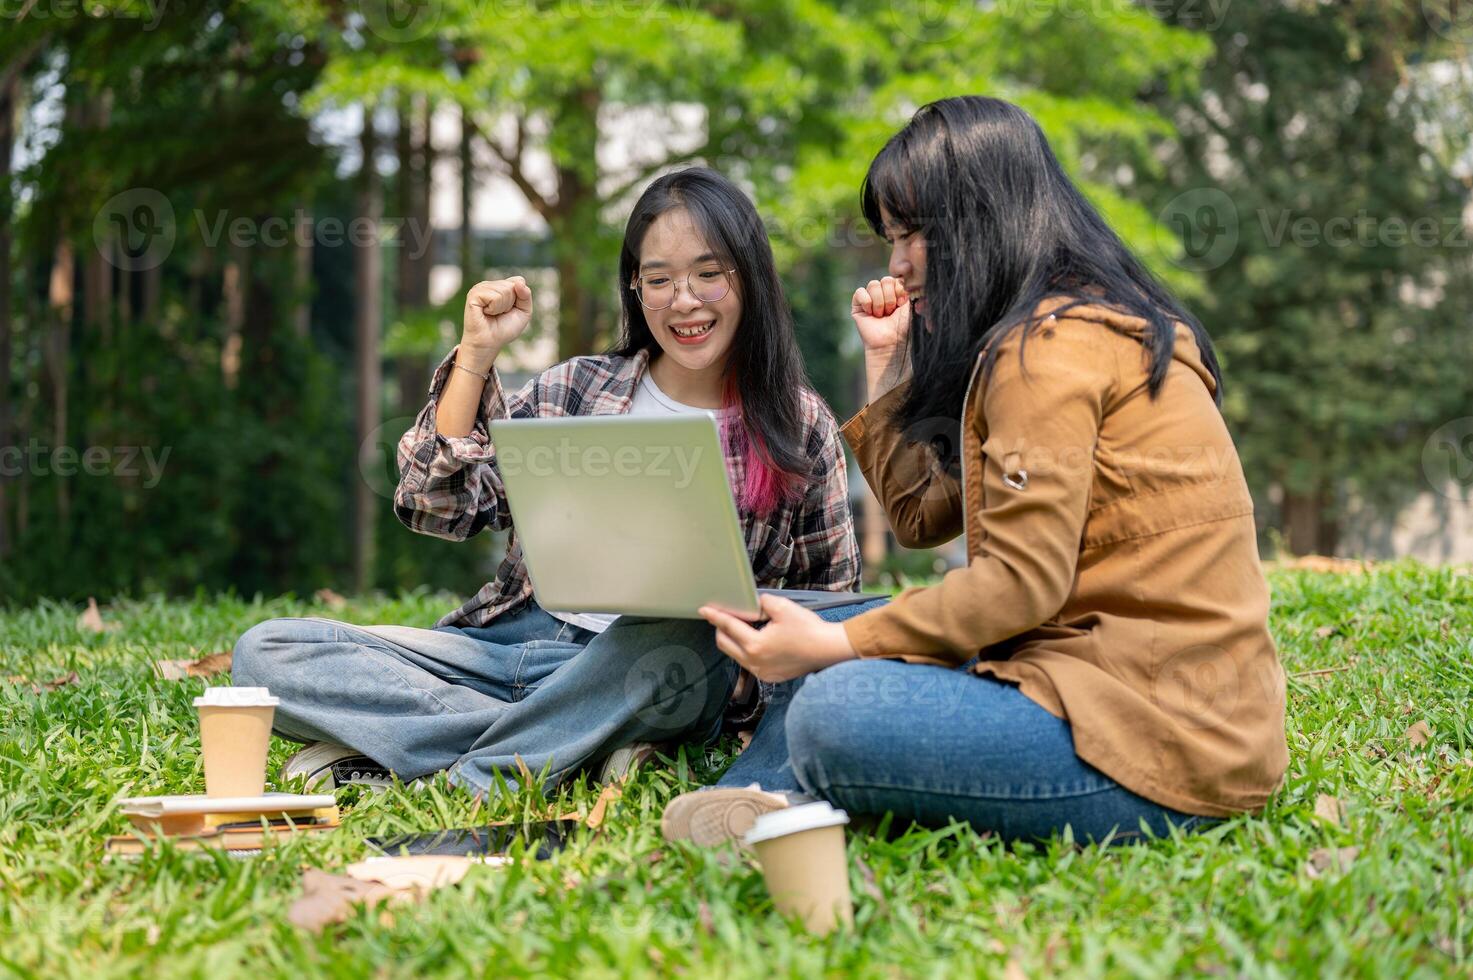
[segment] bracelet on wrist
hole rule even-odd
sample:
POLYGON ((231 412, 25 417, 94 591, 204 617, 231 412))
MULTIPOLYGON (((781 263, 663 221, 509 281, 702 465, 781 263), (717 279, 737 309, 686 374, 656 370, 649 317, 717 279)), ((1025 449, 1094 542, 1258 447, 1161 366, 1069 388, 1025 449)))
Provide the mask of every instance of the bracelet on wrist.
POLYGON ((491 373, 489 370, 483 373, 466 366, 459 364, 458 359, 452 366, 461 370, 471 373, 484 381, 489 381, 491 378, 491 373))

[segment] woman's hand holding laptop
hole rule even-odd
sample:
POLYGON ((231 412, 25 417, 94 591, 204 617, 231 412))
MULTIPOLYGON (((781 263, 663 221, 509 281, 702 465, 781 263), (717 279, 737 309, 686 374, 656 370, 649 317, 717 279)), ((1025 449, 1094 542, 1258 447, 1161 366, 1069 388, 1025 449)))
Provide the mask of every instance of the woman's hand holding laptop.
POLYGON ((759 631, 735 613, 712 606, 701 606, 699 614, 715 627, 717 647, 762 681, 773 683, 790 680, 857 657, 842 624, 827 622, 815 613, 786 598, 763 594, 759 599, 766 625, 759 631))

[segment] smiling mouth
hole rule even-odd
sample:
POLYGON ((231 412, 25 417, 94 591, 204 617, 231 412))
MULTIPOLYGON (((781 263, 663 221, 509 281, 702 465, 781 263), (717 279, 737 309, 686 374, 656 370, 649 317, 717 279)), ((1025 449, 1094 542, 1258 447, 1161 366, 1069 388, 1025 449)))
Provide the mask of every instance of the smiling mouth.
POLYGON ((692 340, 703 337, 711 332, 714 327, 714 320, 702 323, 685 325, 671 325, 670 329, 681 339, 692 340))

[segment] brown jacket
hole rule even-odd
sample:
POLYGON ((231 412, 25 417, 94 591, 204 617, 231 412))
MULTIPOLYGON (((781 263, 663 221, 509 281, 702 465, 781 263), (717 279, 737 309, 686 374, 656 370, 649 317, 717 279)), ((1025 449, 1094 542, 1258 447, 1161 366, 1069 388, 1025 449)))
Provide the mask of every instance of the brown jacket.
MULTIPOLYGON (((927 548, 965 533, 969 565, 946 574, 938 585, 905 590, 890 604, 845 622, 846 633, 860 655, 955 666, 981 654, 975 671, 1018 685, 1026 696, 1071 724, 1077 756, 1141 796, 1188 813, 1221 816, 1260 808, 1279 784, 1287 763, 1284 676, 1267 626, 1268 592, 1257 552, 1251 501, 1237 454, 1212 396, 1214 385, 1189 330, 1178 324, 1174 359, 1156 400, 1148 398, 1144 320, 1092 304, 1047 319, 1027 337, 1021 366, 1016 332, 1003 346, 985 383, 977 366, 964 404, 960 482, 937 466, 929 450, 905 439, 887 420, 902 391, 891 392, 860 412, 842 430, 902 545, 927 548)), ((1065 301, 1051 299, 1040 312, 1046 315, 1065 301)))

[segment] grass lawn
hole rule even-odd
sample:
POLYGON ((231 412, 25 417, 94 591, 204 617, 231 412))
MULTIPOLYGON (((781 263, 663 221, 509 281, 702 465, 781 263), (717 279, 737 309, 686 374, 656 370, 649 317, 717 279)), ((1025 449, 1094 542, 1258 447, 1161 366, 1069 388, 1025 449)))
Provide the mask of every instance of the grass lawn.
MULTIPOLYGON (((661 842, 657 818, 670 796, 717 777, 729 754, 696 748, 639 774, 601 828, 552 860, 508 869, 477 868, 460 884, 387 916, 363 912, 315 937, 285 922, 305 866, 335 867, 363 856, 363 837, 592 805, 599 787, 572 786, 544 801, 534 788, 473 813, 470 799, 440 783, 423 792, 343 790, 344 827, 332 837, 298 840, 251 860, 161 849, 135 862, 102 862, 102 837, 126 829, 113 801, 127 795, 203 791, 193 700, 205 682, 156 680, 150 662, 225 650, 252 623, 278 615, 329 615, 355 622, 430 626, 454 599, 424 594, 356 601, 336 610, 293 599, 128 602, 103 611, 114 631, 81 632, 74 607, 48 604, 0 616, 0 700, 0 965, 22 974, 107 976, 119 974, 536 974, 911 975, 1175 974, 1408 976, 1466 974, 1473 959, 1473 724, 1473 573, 1399 564, 1364 575, 1274 571, 1273 627, 1288 672, 1290 768, 1285 786, 1264 814, 1228 822, 1201 835, 1127 848, 1078 847, 1067 841, 1008 848, 962 827, 851 835, 856 930, 815 941, 773 912, 751 859, 661 842), (1311 871, 1316 850, 1358 848, 1344 866, 1311 871), (40 695, 10 674, 44 683, 75 670, 78 680, 40 695), (1321 794, 1341 802, 1342 823, 1315 814, 1321 794)), ((272 767, 292 749, 276 739, 272 767)))

